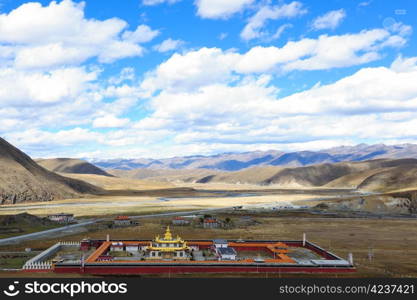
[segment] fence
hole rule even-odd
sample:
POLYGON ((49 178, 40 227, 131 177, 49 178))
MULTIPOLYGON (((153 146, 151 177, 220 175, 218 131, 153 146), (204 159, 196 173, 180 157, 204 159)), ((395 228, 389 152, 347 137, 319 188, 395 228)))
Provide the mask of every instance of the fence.
POLYGON ((24 270, 45 270, 52 269, 52 262, 48 259, 50 258, 56 253, 63 248, 68 247, 78 247, 80 246, 80 242, 59 242, 32 258, 25 263, 22 268, 24 270))

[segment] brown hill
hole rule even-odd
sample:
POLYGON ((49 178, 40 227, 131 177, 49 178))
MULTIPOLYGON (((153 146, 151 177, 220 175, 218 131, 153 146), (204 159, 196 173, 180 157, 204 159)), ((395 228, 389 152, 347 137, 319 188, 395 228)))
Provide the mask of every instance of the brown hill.
POLYGON ((29 225, 33 226, 44 225, 52 225, 56 224, 55 222, 50 220, 47 217, 43 218, 33 215, 26 213, 19 213, 21 214, 9 215, 0 215, 0 224, 1 226, 18 225, 29 225))
POLYGON ((115 169, 107 170, 107 172, 118 177, 124 178, 137 179, 147 179, 155 181, 182 182, 195 182, 206 176, 220 173, 222 172, 214 170, 198 169, 179 169, 181 170, 173 169, 142 169, 122 170, 115 169))
POLYGON ((74 179, 78 179, 91 184, 95 186, 101 187, 107 191, 118 190, 132 190, 136 191, 143 190, 147 190, 164 189, 175 188, 176 186, 168 182, 159 182, 153 179, 151 180, 114 177, 105 176, 92 174, 72 174, 68 173, 64 175, 74 179))
POLYGON ((417 188, 417 165, 402 165, 400 166, 391 168, 383 170, 368 177, 359 184, 358 187, 359 189, 376 191, 388 191, 401 190, 413 188, 417 188))
POLYGON ((109 174, 103 170, 88 162, 83 160, 78 159, 64 158, 56 158, 54 159, 35 159, 36 163, 45 168, 53 172, 65 173, 86 174, 92 174, 106 176, 114 176, 109 174))
MULTIPOLYGON (((395 168, 401 166, 417 166, 417 159, 399 159, 395 160, 385 159, 379 159, 361 162, 347 162, 328 164, 322 164, 306 167, 290 168, 286 168, 276 174, 262 183, 267 184, 274 184, 284 186, 321 186, 325 185, 330 187, 345 188, 345 187, 358 188, 367 178, 383 171, 389 172, 390 168, 395 168)), ((364 189, 373 190, 373 187, 369 186, 367 187, 363 186, 364 189)), ((402 180, 398 176, 396 180, 402 180)))
POLYGON ((49 201, 55 199, 76 197, 83 193, 101 193, 103 190, 90 184, 77 180, 64 177, 49 171, 40 166, 27 155, 0 137, 0 204, 9 203, 15 203, 29 201, 49 201))
POLYGON ((271 166, 265 166, 263 167, 255 167, 249 168, 239 171, 231 172, 213 173, 205 176, 196 181, 197 183, 220 182, 226 183, 245 184, 261 184, 273 176, 282 169, 281 167, 271 166))
POLYGON ((359 172, 355 172, 338 178, 327 183, 325 186, 330 188, 334 187, 335 188, 357 188, 365 179, 384 170, 386 170, 389 168, 375 168, 377 169, 372 169, 359 172))

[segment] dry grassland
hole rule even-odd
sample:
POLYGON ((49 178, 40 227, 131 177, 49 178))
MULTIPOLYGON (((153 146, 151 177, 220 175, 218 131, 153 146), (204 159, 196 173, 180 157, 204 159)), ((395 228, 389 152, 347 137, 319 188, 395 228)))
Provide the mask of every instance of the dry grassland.
POLYGON ((25 211, 31 214, 42 216, 50 214, 63 212, 72 213, 77 217, 97 216, 121 214, 144 214, 152 212, 176 211, 197 210, 209 208, 216 208, 236 206, 285 202, 289 202, 317 197, 319 195, 312 195, 304 194, 302 195, 273 195, 242 197, 217 197, 185 198, 171 199, 167 201, 160 200, 159 197, 116 196, 104 196, 66 200, 51 201, 46 203, 29 203, 13 205, 4 205, 0 211, 0 215, 21 213, 25 211), (24 208, 30 205, 36 205, 36 207, 30 208, 24 208))

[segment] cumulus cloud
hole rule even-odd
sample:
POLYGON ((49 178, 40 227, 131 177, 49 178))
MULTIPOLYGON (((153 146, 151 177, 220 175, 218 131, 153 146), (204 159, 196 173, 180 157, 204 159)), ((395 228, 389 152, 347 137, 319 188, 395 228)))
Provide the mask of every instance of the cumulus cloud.
POLYGON ((254 2, 254 0, 226 0, 228 1, 220 0, 195 0, 195 4, 197 7, 197 15, 203 18, 214 19, 224 19, 228 18, 234 14, 241 11, 246 7, 254 2))
POLYGON ((284 18, 291 18, 299 16, 305 14, 307 11, 300 2, 294 1, 288 4, 276 5, 266 5, 261 7, 248 21, 248 22, 240 34, 241 38, 246 41, 257 38, 263 37, 268 35, 269 33, 263 30, 263 28, 268 20, 276 20, 284 18))
POLYGON ((174 53, 168 60, 161 64, 153 71, 149 73, 140 86, 145 90, 154 91, 159 89, 174 90, 191 90, 207 84, 214 83, 220 81, 228 80, 231 75, 230 71, 239 55, 233 52, 225 53, 221 50, 217 48, 202 48, 196 51, 191 51, 185 54, 174 53))
POLYGON ((159 52, 167 52, 171 51, 176 50, 181 47, 184 43, 184 41, 180 40, 176 40, 169 38, 168 38, 161 43, 153 47, 154 49, 155 50, 159 52))
POLYGON ((242 75, 267 72, 272 73, 279 73, 297 70, 320 70, 359 65, 379 59, 381 50, 385 47, 392 47, 405 42, 405 38, 383 29, 374 29, 353 34, 337 35, 321 35, 316 39, 304 38, 298 41, 290 41, 280 48, 273 46, 267 47, 257 46, 242 54, 232 50, 227 52, 217 48, 203 48, 182 54, 176 53, 166 61, 161 64, 153 71, 147 74, 141 85, 142 89, 152 92, 159 90, 180 91, 197 89, 202 86, 217 83, 232 82, 238 80, 242 75), (394 38, 398 41, 394 44, 386 42, 394 38))
POLYGON ((339 25, 343 20, 346 16, 346 13, 344 9, 338 9, 340 10, 335 10, 328 12, 325 14, 316 18, 313 22, 311 27, 315 30, 330 29, 334 29, 339 26, 339 25))
POLYGON ((128 126, 129 120, 120 116, 135 105, 141 96, 141 92, 130 83, 136 80, 134 69, 130 67, 122 69, 119 75, 104 81, 100 77, 103 70, 101 63, 108 63, 122 58, 141 55, 143 51, 142 44, 150 41, 160 33, 143 24, 129 30, 126 21, 116 18, 98 20, 84 17, 84 2, 77 3, 70 0, 58 2, 53 1, 45 6, 35 2, 26 3, 7 13, 0 14, 0 108, 2 116, 0 133, 20 145, 26 145, 32 149, 48 148, 58 144, 66 145, 79 141, 74 138, 78 134, 80 139, 84 138, 92 143, 106 143, 105 139, 99 134, 83 127, 94 127, 99 128, 128 126), (83 64, 92 58, 96 60, 87 67, 83 64))
POLYGON ((14 107, 19 106, 50 105, 74 99, 83 93, 88 89, 88 84, 97 79, 97 72, 89 72, 79 66, 75 68, 64 68, 58 69, 48 72, 26 72, 10 68, 6 68, 0 69, 0 101, 3 106, 9 106, 14 107))
POLYGON ((145 25, 139 25, 136 29, 135 31, 125 31, 123 34, 123 39, 130 42, 135 43, 145 43, 150 41, 156 37, 159 33, 159 31, 157 30, 152 30, 149 26, 145 25))
MULTIPOLYGON (((153 40, 160 32, 144 24, 129 29, 126 22, 117 18, 102 20, 89 19, 84 16, 84 4, 65 0, 44 6, 37 3, 25 4, 8 13, 0 14, 0 102, 0 134, 32 155, 43 156, 54 150, 54 154, 62 156, 90 155, 119 157, 156 156, 168 156, 178 154, 209 154, 221 151, 241 151, 277 149, 317 149, 342 143, 351 144, 358 139, 416 140, 417 112, 417 58, 400 56, 388 67, 363 68, 333 83, 320 85, 284 97, 280 95, 280 87, 273 84, 276 76, 299 70, 324 70, 359 65, 378 60, 386 47, 401 47, 406 44, 412 31, 411 26, 395 22, 383 29, 375 29, 340 35, 321 35, 316 38, 303 38, 285 43, 280 47, 254 47, 243 53, 235 49, 203 48, 174 54, 143 76, 137 76, 133 66, 123 68, 108 78, 101 78, 105 65, 84 64, 92 58, 100 64, 143 54, 143 44, 153 40), (131 118, 137 112, 140 119, 131 118)), ((271 33, 264 31, 266 22, 304 14, 305 10, 297 1, 287 4, 263 5, 253 17, 250 34, 257 38, 278 38, 291 24, 281 24, 271 33)), ((208 18, 226 18, 250 5, 252 1, 210 1, 218 10, 206 10, 208 18)), ((167 39, 153 49, 162 52, 176 50, 182 41, 167 39)), ((159 0, 146 0, 149 6, 164 2, 159 0)))
POLYGON ((79 150, 83 150, 85 144, 98 143, 103 140, 103 136, 99 133, 94 132, 84 128, 76 127, 76 128, 54 132, 45 131, 33 128, 28 129, 17 132, 7 133, 5 136, 8 140, 14 144, 18 145, 25 151, 35 153, 40 157, 49 152, 47 149, 53 147, 58 152, 68 147, 76 145, 79 150))
POLYGON ((35 153, 40 153, 45 150, 35 148, 46 143, 65 145, 76 143, 103 145, 102 151, 96 152, 85 148, 81 153, 88 156, 136 157, 141 156, 163 157, 178 154, 211 154, 220 151, 241 151, 277 149, 289 150, 318 149, 344 144, 355 144, 356 140, 379 141, 416 141, 417 119, 417 87, 414 83, 417 79, 417 57, 407 58, 400 56, 388 67, 372 67, 364 68, 333 83, 316 86, 281 98, 279 89, 271 83, 271 77, 266 75, 244 76, 232 84, 227 82, 202 85, 196 89, 179 91, 164 90, 150 99, 149 106, 153 113, 138 121, 124 121, 114 109, 107 109, 95 118, 97 127, 121 127, 116 130, 100 133, 78 127, 72 130, 62 130, 55 133, 33 130, 7 134, 11 141, 17 141, 35 153), (169 139, 173 144, 167 148, 163 142, 169 139))
POLYGON ((122 58, 143 55, 143 48, 139 44, 147 42, 154 38, 159 33, 146 25, 140 25, 133 31, 126 30, 128 23, 118 18, 112 18, 104 20, 88 19, 84 16, 84 2, 76 3, 70 0, 64 0, 58 3, 54 1, 50 2, 48 6, 43 6, 39 3, 35 2, 26 3, 8 13, 0 14, 0 57, 7 57, 9 65, 14 65, 19 68, 36 68, 55 67, 60 65, 79 64, 90 58, 96 57, 99 62, 109 63, 122 58))
POLYGON ((212 83, 191 91, 164 91, 154 97, 151 102, 153 114, 137 123, 135 128, 142 129, 150 125, 159 130, 170 128, 175 131, 175 141, 177 145, 216 144, 222 145, 253 144, 284 144, 299 145, 318 144, 322 140, 327 142, 344 140, 352 142, 357 139, 390 139, 415 138, 417 101, 417 87, 413 84, 417 79, 417 58, 408 58, 398 57, 390 67, 364 68, 351 75, 330 84, 317 86, 307 90, 284 97, 279 97, 279 90, 271 84, 265 75, 246 77, 233 86, 226 83, 212 83))

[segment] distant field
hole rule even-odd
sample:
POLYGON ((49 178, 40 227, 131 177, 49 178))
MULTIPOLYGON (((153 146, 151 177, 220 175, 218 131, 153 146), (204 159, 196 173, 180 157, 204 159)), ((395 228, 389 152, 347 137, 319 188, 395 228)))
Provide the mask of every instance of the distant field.
MULTIPOLYGON (((342 257, 347 258, 349 252, 353 253, 354 259, 358 272, 353 274, 299 275, 289 274, 267 274, 268 277, 280 276, 293 277, 297 276, 306 277, 324 277, 333 276, 342 277, 346 276, 355 277, 417 277, 417 220, 403 219, 363 219, 341 218, 325 218, 303 215, 291 215, 283 216, 270 214, 268 215, 251 215, 260 224, 244 227, 240 227, 228 230, 222 229, 205 229, 188 227, 171 227, 173 234, 178 234, 186 239, 223 238, 300 240, 305 231, 309 240, 342 257), (371 262, 368 257, 369 252, 373 253, 373 258, 371 262)), ((8 246, 8 250, 21 250, 28 246, 36 249, 45 248, 60 240, 72 240, 77 241, 87 236, 94 238, 104 239, 107 233, 114 239, 149 239, 163 232, 165 224, 171 219, 152 218, 152 219, 141 220, 141 225, 133 227, 99 230, 58 239, 53 239, 41 241, 26 242, 15 246, 8 246)), ((231 217, 235 222, 240 216, 235 214, 222 214, 220 218, 231 217)), ((247 274, 239 275, 253 277, 267 275, 247 274)), ((224 277, 234 277, 230 275, 220 275, 224 277)), ((200 276, 194 274, 181 276, 200 276)), ((211 278, 219 275, 208 275, 211 278)), ((4 247, 0 247, 0 251, 4 251, 4 247)), ((0 276, 7 276, 4 272, 0 276)))
POLYGON ((0 215, 5 214, 14 214, 26 211, 31 214, 42 216, 50 214, 62 212, 71 213, 78 217, 95 216, 99 216, 111 214, 142 214, 152 212, 195 210, 210 208, 217 208, 233 206, 261 204, 265 203, 288 202, 319 197, 318 195, 300 194, 295 194, 287 195, 271 195, 244 197, 223 197, 197 198, 188 197, 182 198, 165 200, 158 197, 113 196, 103 196, 87 198, 73 199, 66 201, 62 200, 58 201, 52 201, 45 203, 30 203, 15 205, 2 206, 0 209, 0 215))
POLYGON ((176 186, 168 182, 162 182, 146 180, 141 180, 125 178, 112 177, 104 176, 89 174, 80 174, 62 173, 61 175, 63 176, 81 180, 108 190, 150 190, 155 189, 172 188, 176 186))

